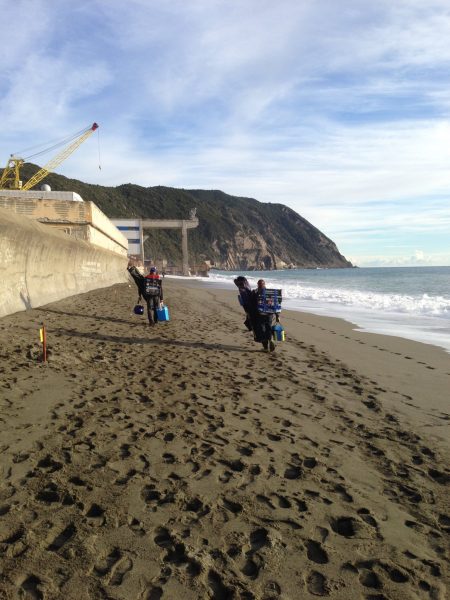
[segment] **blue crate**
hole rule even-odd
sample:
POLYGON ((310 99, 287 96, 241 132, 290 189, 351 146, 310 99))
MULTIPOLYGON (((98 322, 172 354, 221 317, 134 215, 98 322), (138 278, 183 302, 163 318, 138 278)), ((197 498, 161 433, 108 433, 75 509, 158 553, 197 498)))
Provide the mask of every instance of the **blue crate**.
POLYGON ((282 293, 281 289, 264 289, 262 290, 258 290, 257 295, 257 306, 259 314, 272 314, 281 312, 282 293))

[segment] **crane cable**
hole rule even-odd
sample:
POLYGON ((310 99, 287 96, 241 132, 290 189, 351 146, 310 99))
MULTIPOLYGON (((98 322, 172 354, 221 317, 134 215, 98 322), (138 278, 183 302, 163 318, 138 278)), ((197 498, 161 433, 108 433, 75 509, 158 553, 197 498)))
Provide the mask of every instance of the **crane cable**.
POLYGON ((99 163, 98 165, 100 171, 102 169, 101 165, 101 161, 100 144, 100 128, 97 129, 98 148, 98 158, 99 163))
MULTIPOLYGON (((47 143, 52 145, 46 148, 28 156, 24 158, 24 161, 28 161, 29 159, 37 157, 56 149, 62 146, 67 144, 81 135, 90 129, 92 127, 87 127, 69 136, 67 136, 63 139, 53 140, 47 143)), ((19 152, 11 154, 13 157, 43 146, 43 144, 33 146, 29 147, 19 152)))

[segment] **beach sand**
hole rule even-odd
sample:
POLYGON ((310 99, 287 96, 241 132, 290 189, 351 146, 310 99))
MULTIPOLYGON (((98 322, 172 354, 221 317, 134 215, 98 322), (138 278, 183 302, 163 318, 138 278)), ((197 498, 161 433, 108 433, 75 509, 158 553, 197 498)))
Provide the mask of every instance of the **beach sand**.
POLYGON ((434 347, 396 338, 358 332, 344 321, 297 312, 282 312, 288 339, 271 354, 264 353, 243 326, 244 315, 233 292, 212 289, 197 283, 165 279, 164 286, 172 320, 149 329, 145 318, 132 315, 137 290, 132 283, 99 290, 0 319, 1 419, 0 506, 0 598, 53 599, 200 600, 299 600, 322 597, 346 600, 443 600, 448 597, 450 512, 449 497, 450 355, 434 347), (48 331, 49 362, 39 363, 39 325, 44 320, 48 331))

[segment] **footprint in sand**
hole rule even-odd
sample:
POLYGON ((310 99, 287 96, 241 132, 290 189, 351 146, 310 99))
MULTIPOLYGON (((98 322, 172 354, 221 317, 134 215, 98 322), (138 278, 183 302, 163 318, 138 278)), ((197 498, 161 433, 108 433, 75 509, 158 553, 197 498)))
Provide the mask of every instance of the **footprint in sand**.
POLYGON ((231 600, 234 595, 234 591, 229 587, 225 585, 222 579, 218 573, 212 570, 210 570, 208 574, 208 584, 210 588, 212 593, 211 600, 231 600))
POLYGON ((25 594, 25 597, 31 600, 43 600, 44 596, 41 590, 41 586, 42 582, 37 576, 31 574, 25 579, 21 585, 21 588, 25 594))
POLYGON ((318 564, 327 564, 329 561, 329 559, 326 551, 325 551, 320 543, 312 540, 307 540, 306 545, 308 559, 318 564))
POLYGON ((346 488, 341 484, 335 484, 333 490, 334 488, 334 492, 338 494, 342 500, 346 502, 351 503, 353 502, 353 498, 351 494, 347 492, 346 488))
POLYGON ((163 590, 161 587, 157 586, 158 587, 152 587, 152 588, 148 594, 146 600, 161 600, 161 599, 163 595, 163 590))
POLYGON ((236 515, 242 512, 243 508, 241 504, 239 503, 226 498, 223 498, 223 504, 225 508, 231 512, 236 515))
POLYGON ((111 575, 109 579, 109 584, 115 586, 119 586, 121 585, 125 575, 132 569, 133 565, 132 559, 126 556, 114 564, 111 570, 111 575))
POLYGON ((360 572, 359 576, 359 580, 361 584, 365 587, 375 589, 379 589, 382 587, 382 583, 380 579, 376 573, 370 570, 365 569, 360 572))
POLYGON ((312 594, 318 596, 327 596, 329 593, 329 588, 327 580, 325 576, 317 571, 312 571, 308 576, 306 582, 308 591, 312 594))
POLYGON ((290 501, 286 497, 276 494, 274 494, 274 497, 277 498, 278 504, 279 507, 285 509, 290 508, 292 505, 290 501))
POLYGON ((297 466, 293 465, 290 465, 285 469, 284 474, 284 478, 291 480, 294 480, 299 479, 303 476, 303 472, 301 468, 297 466))
POLYGON ((350 538, 355 536, 359 528, 356 520, 352 517, 343 516, 331 520, 331 527, 335 533, 344 537, 350 538))
POLYGON ((65 544, 73 538, 76 533, 76 529, 75 524, 71 523, 61 531, 52 541, 47 548, 48 551, 58 552, 65 544))
POLYGON ((103 577, 111 572, 112 567, 122 558, 122 554, 118 548, 113 548, 108 555, 95 564, 93 568, 93 572, 99 577, 103 577))
POLYGON ((89 508, 85 513, 86 518, 91 525, 102 526, 105 522, 104 509, 96 503, 92 503, 89 508))
POLYGON ((376 520, 370 513, 369 509, 363 508, 357 510, 357 512, 361 519, 363 520, 372 527, 376 529, 378 531, 379 526, 377 521, 376 520))

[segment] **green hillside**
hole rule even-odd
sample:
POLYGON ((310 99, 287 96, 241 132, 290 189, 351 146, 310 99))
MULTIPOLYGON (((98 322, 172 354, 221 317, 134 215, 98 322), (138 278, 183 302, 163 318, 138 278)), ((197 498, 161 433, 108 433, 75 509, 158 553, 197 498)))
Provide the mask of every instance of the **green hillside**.
MULTIPOLYGON (((191 263, 209 259, 221 268, 282 268, 287 266, 310 267, 347 267, 352 266, 338 251, 334 243, 306 220, 289 208, 281 204, 263 203, 251 198, 237 197, 215 190, 188 190, 157 186, 148 188, 129 183, 114 187, 107 187, 89 184, 52 173, 42 183, 48 183, 53 190, 78 192, 84 200, 93 201, 110 218, 189 218, 191 209, 196 208, 200 227, 189 231, 189 248, 191 263)), ((177 262, 181 259, 180 232, 173 230, 151 230, 146 249, 147 256, 158 256, 177 262)), ((25 182, 39 168, 31 164, 25 164, 21 174, 25 182)))

